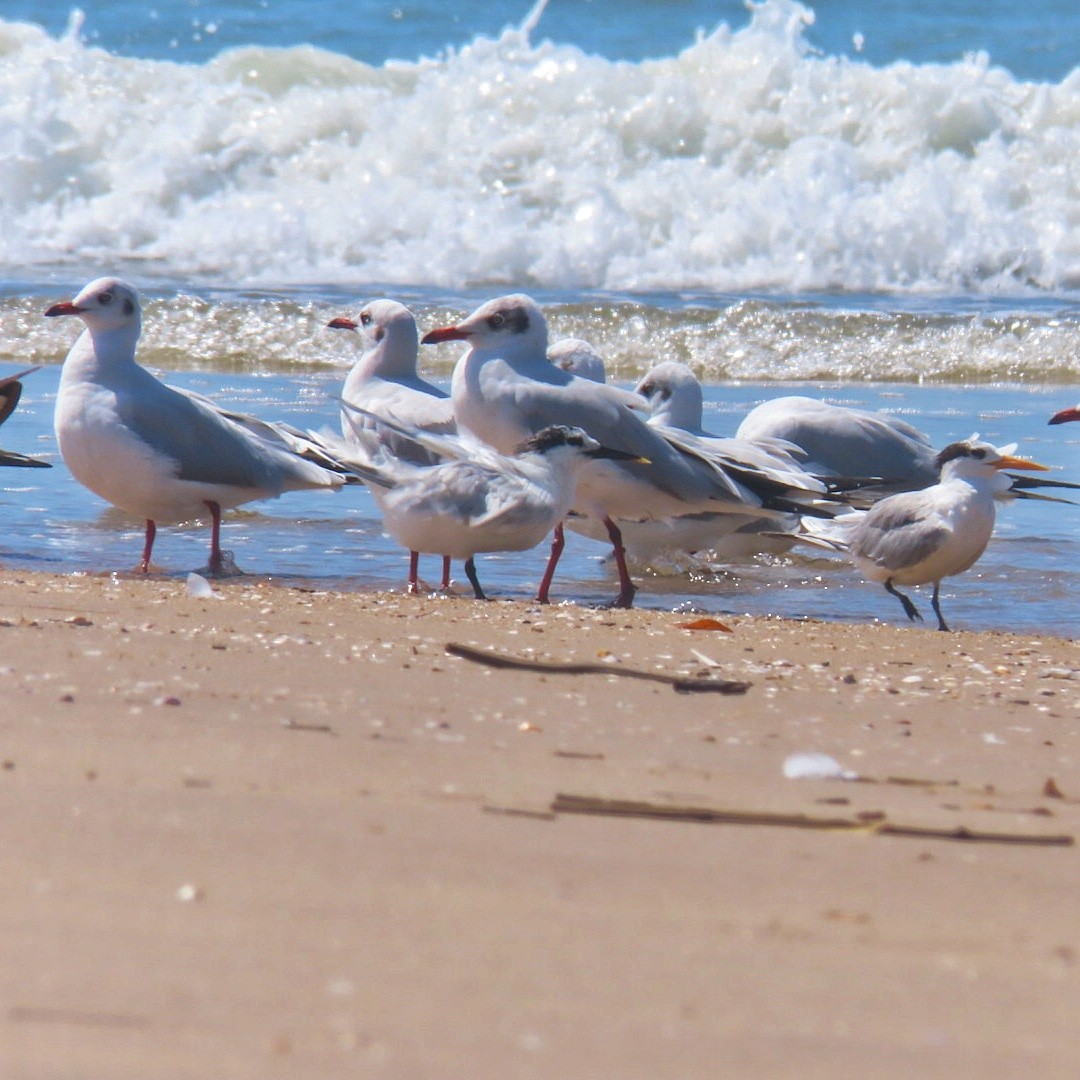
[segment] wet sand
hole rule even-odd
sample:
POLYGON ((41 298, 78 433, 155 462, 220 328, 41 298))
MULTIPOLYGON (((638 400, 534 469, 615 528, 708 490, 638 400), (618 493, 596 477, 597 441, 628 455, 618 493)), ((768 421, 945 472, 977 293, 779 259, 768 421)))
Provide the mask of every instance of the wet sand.
POLYGON ((178 580, 56 576, 0 571, 0 874, 0 1076, 22 1078, 500 1077, 1074 1077, 1078 1052, 1080 853, 1060 842, 1080 835, 1080 649, 1071 641, 993 633, 947 635, 915 627, 736 618, 724 629, 685 630, 688 615, 379 594, 314 593, 243 580, 214 584, 220 599, 194 598, 178 580), (600 663, 611 675, 492 669, 445 653, 449 641, 540 661, 600 663), (701 679, 722 677, 750 682, 745 694, 686 693, 614 673, 631 668, 701 679), (644 803, 672 820, 550 810, 558 794, 644 803), (784 778, 784 760, 798 751, 823 751, 864 781, 784 778), (722 821, 680 820, 684 808, 736 812, 722 821))

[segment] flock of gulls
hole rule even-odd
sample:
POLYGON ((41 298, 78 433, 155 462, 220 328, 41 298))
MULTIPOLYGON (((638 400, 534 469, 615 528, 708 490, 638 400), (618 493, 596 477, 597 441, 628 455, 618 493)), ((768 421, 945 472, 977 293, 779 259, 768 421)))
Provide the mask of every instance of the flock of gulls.
MULTIPOLYGON (((457 324, 420 332, 409 308, 388 298, 370 302, 353 318, 334 318, 328 327, 359 334, 363 351, 341 389, 341 430, 314 432, 219 408, 211 399, 161 383, 135 360, 142 319, 138 291, 121 279, 106 277, 89 282, 73 299, 48 307, 46 317, 78 317, 85 327, 64 361, 55 408, 55 433, 62 459, 77 481, 108 502, 147 523, 139 571, 149 572, 157 524, 211 517, 210 574, 230 573, 232 559, 220 547, 221 511, 295 490, 367 485, 380 508, 385 529, 410 553, 408 590, 419 591, 419 555, 442 556, 442 587, 449 587, 452 560, 461 560, 476 597, 485 599, 474 561, 480 553, 528 550, 552 536, 550 554, 536 594, 547 603, 567 530, 610 542, 620 587, 613 605, 629 608, 636 593, 626 558, 646 560, 662 552, 710 552, 722 559, 809 545, 842 553, 867 577, 898 598, 910 620, 923 617, 902 587, 933 585, 932 605, 940 630, 948 630, 938 599, 942 579, 965 572, 980 558, 992 535, 996 501, 1003 498, 1052 498, 1031 489, 1080 485, 1014 474, 1046 468, 972 436, 935 451, 923 432, 890 416, 794 396, 779 397, 750 411, 733 437, 720 437, 702 428, 702 387, 687 365, 660 362, 631 391, 606 383, 603 359, 583 340, 549 342, 545 316, 533 300, 522 293, 490 300, 457 324), (461 343, 448 394, 418 375, 419 346, 461 343)), ((0 380, 0 424, 15 409, 27 371, 0 380)), ((47 464, 10 451, 0 451, 0 465, 32 467, 47 464)), ((1058 412, 1049 423, 1080 420, 1080 407, 1058 412)))

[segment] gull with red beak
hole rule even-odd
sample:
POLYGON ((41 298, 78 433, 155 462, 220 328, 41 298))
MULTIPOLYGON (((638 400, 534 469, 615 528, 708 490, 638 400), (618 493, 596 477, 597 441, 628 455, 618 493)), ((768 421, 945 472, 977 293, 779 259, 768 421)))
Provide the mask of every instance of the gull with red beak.
POLYGON ((148 572, 157 521, 178 522, 211 514, 212 534, 208 572, 220 575, 226 566, 220 543, 221 510, 298 489, 336 489, 346 482, 345 476, 303 458, 261 421, 231 417, 203 398, 164 385, 136 362, 135 353, 141 330, 141 310, 137 290, 120 279, 105 276, 88 283, 73 300, 54 304, 45 313, 46 317, 77 316, 86 326, 64 360, 54 415, 55 432, 62 457, 78 482, 123 511, 146 520, 145 545, 138 571, 148 572))
MULTIPOLYGON (((665 518, 695 510, 784 517, 793 509, 789 491, 779 496, 771 482, 760 484, 753 469, 734 476, 716 461, 677 447, 633 410, 642 400, 629 392, 575 376, 554 365, 547 355, 548 339, 545 317, 531 297, 517 293, 487 302, 460 323, 433 330, 422 338, 423 344, 463 341, 470 347, 455 366, 450 395, 459 431, 471 434, 505 454, 530 435, 552 424, 579 427, 606 447, 622 451, 637 461, 590 461, 580 472, 574 511, 600 520, 612 544, 621 587, 614 606, 631 607, 635 589, 628 573, 619 522, 665 518)), ((563 541, 561 526, 556 530, 550 559, 536 598, 545 603, 563 541)))
POLYGON ((995 496, 1008 488, 1011 480, 1002 470, 1046 471, 1046 466, 1019 458, 974 437, 950 444, 937 455, 938 483, 922 490, 898 493, 884 498, 866 511, 856 511, 829 521, 804 521, 801 539, 817 546, 846 554, 869 580, 882 583, 887 591, 898 598, 910 620, 923 618, 913 602, 895 587, 933 584, 932 604, 941 631, 950 630, 940 610, 939 591, 942 579, 965 572, 981 557, 990 540, 995 522, 995 496))

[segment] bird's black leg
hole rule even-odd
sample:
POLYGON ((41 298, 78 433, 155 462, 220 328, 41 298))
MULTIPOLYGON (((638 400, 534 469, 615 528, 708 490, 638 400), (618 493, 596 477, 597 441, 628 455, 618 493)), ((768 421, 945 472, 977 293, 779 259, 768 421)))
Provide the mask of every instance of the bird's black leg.
POLYGON ((464 563, 465 572, 474 590, 474 595, 477 600, 486 600, 487 598, 482 589, 477 576, 474 562, 474 558, 470 556, 464 563))
POLYGON ((932 597, 932 605, 939 621, 938 630, 947 632, 951 630, 945 621, 941 612, 939 602, 939 592, 940 582, 935 582, 932 597))
POLYGON ((885 589, 891 594, 899 599, 908 618, 912 621, 918 620, 922 622, 922 615, 910 599, 905 595, 899 592, 893 585, 891 578, 884 583, 885 589))

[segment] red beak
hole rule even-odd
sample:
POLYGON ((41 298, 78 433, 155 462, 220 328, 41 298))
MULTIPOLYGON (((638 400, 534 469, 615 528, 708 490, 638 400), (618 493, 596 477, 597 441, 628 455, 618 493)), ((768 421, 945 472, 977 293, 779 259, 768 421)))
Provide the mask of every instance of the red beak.
POLYGON ((327 324, 328 328, 354 330, 358 329, 355 321, 346 317, 338 317, 333 319, 327 324))
POLYGON ((1069 408, 1060 411, 1053 415, 1048 422, 1050 425, 1054 425, 1074 421, 1080 421, 1080 406, 1069 408))
POLYGON ((80 315, 81 309, 72 302, 66 301, 52 305, 44 313, 45 317, 50 317, 72 315, 80 315))
POLYGON ((421 344, 434 344, 448 341, 463 340, 467 340, 470 336, 467 332, 463 332, 455 326, 432 329, 421 338, 421 344))

